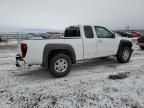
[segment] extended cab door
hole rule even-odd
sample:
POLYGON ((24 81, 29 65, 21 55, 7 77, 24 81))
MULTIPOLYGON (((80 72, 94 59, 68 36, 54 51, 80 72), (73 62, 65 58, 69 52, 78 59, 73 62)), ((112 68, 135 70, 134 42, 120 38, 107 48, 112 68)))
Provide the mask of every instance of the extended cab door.
POLYGON ((99 57, 106 56, 115 55, 117 51, 118 47, 118 43, 116 38, 115 37, 112 32, 105 28, 100 26, 96 26, 94 27, 96 32, 97 38, 97 42, 96 40, 97 44, 97 51, 96 56, 99 57))
POLYGON ((84 32, 83 41, 84 45, 83 43, 84 47, 84 59, 88 59, 95 58, 96 50, 96 38, 94 38, 94 35, 92 26, 84 26, 83 28, 84 32))

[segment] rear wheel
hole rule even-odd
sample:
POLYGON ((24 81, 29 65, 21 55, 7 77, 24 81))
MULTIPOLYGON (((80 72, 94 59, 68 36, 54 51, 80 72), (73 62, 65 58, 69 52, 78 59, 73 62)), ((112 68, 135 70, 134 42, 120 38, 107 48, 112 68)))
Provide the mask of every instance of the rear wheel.
POLYGON ((66 75, 70 72, 72 63, 71 64, 71 60, 69 56, 65 54, 61 54, 63 53, 59 54, 58 54, 53 57, 50 62, 49 70, 51 74, 55 77, 62 77, 66 75))
POLYGON ((129 62, 129 61, 131 57, 132 52, 131 48, 130 48, 126 46, 120 49, 122 50, 119 50, 117 56, 116 56, 118 61, 121 63, 125 63, 129 62))
POLYGON ((144 46, 138 46, 143 50, 144 50, 144 46))

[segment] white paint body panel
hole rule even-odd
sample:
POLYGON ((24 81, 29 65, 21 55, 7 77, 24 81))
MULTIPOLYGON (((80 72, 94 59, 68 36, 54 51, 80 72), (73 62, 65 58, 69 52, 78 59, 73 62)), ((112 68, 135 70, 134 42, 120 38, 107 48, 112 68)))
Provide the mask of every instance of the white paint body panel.
POLYGON ((97 39, 97 54, 95 55, 100 56, 115 55, 119 46, 118 42, 120 41, 116 38, 106 38, 108 39, 104 38, 100 38, 102 39, 97 39))
POLYGON ((44 47, 48 44, 54 43, 59 44, 68 44, 72 46, 73 47, 76 54, 76 59, 78 60, 82 60, 83 58, 83 48, 82 39, 48 39, 46 40, 27 40, 22 42, 22 43, 26 43, 28 46, 28 48, 26 56, 24 59, 25 60, 27 64, 42 64, 43 55, 44 47))

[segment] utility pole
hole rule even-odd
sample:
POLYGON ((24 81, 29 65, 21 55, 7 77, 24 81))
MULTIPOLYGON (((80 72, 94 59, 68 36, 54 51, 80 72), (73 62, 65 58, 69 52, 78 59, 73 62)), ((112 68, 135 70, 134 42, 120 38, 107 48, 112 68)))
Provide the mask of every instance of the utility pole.
POLYGON ((130 25, 126 26, 126 31, 129 31, 130 30, 130 26, 128 26, 130 25))

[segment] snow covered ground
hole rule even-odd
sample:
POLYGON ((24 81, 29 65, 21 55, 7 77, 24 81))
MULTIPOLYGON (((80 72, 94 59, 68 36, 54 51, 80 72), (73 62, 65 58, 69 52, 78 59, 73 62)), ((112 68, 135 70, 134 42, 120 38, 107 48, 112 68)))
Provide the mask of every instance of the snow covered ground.
POLYGON ((144 52, 137 47, 136 47, 130 62, 126 64, 121 64, 116 62, 115 58, 111 57, 103 60, 101 59, 97 59, 93 61, 88 61, 80 63, 74 65, 71 72, 66 77, 60 78, 54 78, 49 74, 47 70, 39 66, 33 66, 29 71, 25 68, 19 69, 15 67, 15 57, 16 51, 15 47, 12 48, 0 49, 0 108, 39 108, 37 107, 44 108, 80 108, 144 108, 144 52), (120 73, 125 73, 128 77, 124 79, 114 80, 109 79, 109 75, 117 74, 120 73))

